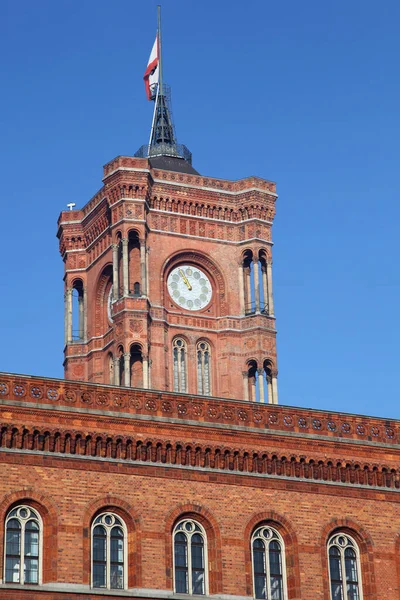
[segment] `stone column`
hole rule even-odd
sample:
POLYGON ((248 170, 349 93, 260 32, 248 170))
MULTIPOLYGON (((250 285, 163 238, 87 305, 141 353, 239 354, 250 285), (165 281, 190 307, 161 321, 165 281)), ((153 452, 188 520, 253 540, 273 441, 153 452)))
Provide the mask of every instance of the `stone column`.
POLYGON ((245 266, 243 270, 244 279, 245 301, 245 312, 246 314, 246 310, 249 314, 252 310, 251 293, 251 275, 250 266, 245 266))
POLYGON ((122 254, 123 276, 123 296, 128 296, 129 292, 129 282, 128 249, 128 238, 122 238, 122 254))
POLYGON ((114 384, 118 386, 120 385, 120 358, 118 357, 113 359, 114 361, 114 384))
POLYGON ((83 336, 86 341, 88 337, 87 324, 87 290, 86 285, 83 289, 83 336))
POLYGON ((278 404, 278 397, 277 378, 278 372, 276 371, 272 371, 272 403, 274 404, 278 404))
POLYGON ((272 383, 272 379, 270 375, 267 374, 266 378, 267 386, 267 391, 268 403, 273 403, 272 383))
POLYGON ((146 263, 146 245, 144 240, 140 240, 140 254, 141 276, 141 294, 147 296, 147 290, 146 263))
POLYGON ((272 280, 272 261, 268 259, 267 264, 267 275, 268 297, 268 312, 270 316, 274 316, 274 305, 273 301, 272 280))
POLYGON ((70 287, 66 292, 66 342, 67 344, 71 343, 73 339, 72 326, 72 316, 73 312, 72 301, 72 295, 73 291, 70 287))
POLYGON ((259 271, 258 260, 254 259, 253 263, 254 275, 254 282, 255 304, 255 309, 256 313, 260 313, 260 294, 259 275, 259 271))
POLYGON ((113 301, 114 301, 118 300, 119 296, 119 284, 118 253, 119 245, 117 244, 112 244, 113 256, 113 301))
POLYGON ((130 387, 130 352, 125 352, 123 356, 124 356, 124 383, 125 387, 130 387))
POLYGON ((83 298, 83 294, 78 296, 79 317, 79 340, 83 340, 84 338, 84 309, 83 298))
POLYGON ((152 365, 152 361, 153 360, 149 359, 148 364, 148 389, 152 389, 151 377, 151 373, 152 369, 151 370, 152 365))
POLYGON ((243 265, 241 262, 239 265, 239 273, 238 271, 239 279, 239 298, 240 310, 240 314, 244 315, 245 313, 245 300, 244 279, 244 272, 243 265))
POLYGON ((265 402, 264 391, 264 381, 263 377, 264 373, 264 369, 260 368, 262 369, 257 369, 259 386, 259 400, 262 404, 263 403, 265 402))
POLYGON ((148 389, 149 385, 149 379, 148 374, 149 376, 148 365, 148 356, 144 355, 142 357, 143 378, 143 387, 144 389, 148 389))
POLYGON ((248 371, 243 371, 242 373, 243 381, 244 395, 244 399, 245 401, 249 401, 249 390, 248 371))
POLYGON ((251 400, 252 402, 256 402, 256 379, 255 375, 253 379, 252 377, 251 386, 251 400))
POLYGON ((268 314, 269 314, 269 307, 268 294, 267 273, 266 265, 262 265, 261 269, 262 277, 263 294, 264 298, 264 306, 263 311, 268 314))
POLYGON ((64 329, 65 337, 64 341, 66 346, 69 342, 69 327, 68 322, 69 322, 68 318, 69 310, 69 291, 70 290, 66 289, 64 295, 64 329))

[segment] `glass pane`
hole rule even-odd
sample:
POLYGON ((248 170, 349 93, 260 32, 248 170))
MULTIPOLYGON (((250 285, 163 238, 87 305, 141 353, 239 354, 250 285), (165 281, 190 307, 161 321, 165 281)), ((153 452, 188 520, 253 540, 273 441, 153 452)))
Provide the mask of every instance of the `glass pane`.
POLYGON ((94 528, 93 541, 93 560, 95 561, 106 562, 106 535, 105 531, 103 527, 98 526, 94 528))
POLYGON ((113 535, 111 538, 111 548, 110 546, 111 554, 111 562, 114 563, 123 563, 123 538, 115 538, 113 535))
POLYGON ((6 555, 19 556, 20 552, 20 530, 13 528, 12 530, 7 524, 6 547, 6 555))
POLYGON ((254 569, 254 574, 257 575, 264 575, 266 571, 265 570, 265 559, 264 544, 262 544, 262 548, 260 549, 254 549, 253 553, 254 569))
POLYGON ((265 576, 255 576, 255 597, 258 599, 265 599, 266 597, 266 581, 265 576))
POLYGON ((330 573, 331 581, 340 583, 342 580, 341 566, 340 555, 333 554, 331 548, 329 557, 330 573))
POLYGON ((331 582, 331 592, 332 600, 343 600, 343 589, 341 584, 337 583, 331 582))
POLYGON ((269 544, 269 551, 270 575, 275 575, 282 576, 281 559, 281 553, 279 544, 274 542, 269 544))
POLYGON ((106 587, 106 568, 105 564, 93 564, 93 587, 97 587, 104 588, 106 587))
POLYGON ((354 584, 348 584, 347 587, 347 592, 348 600, 359 600, 359 591, 358 584, 356 583, 354 584))
POLYGON ((192 557, 192 568, 201 569, 205 568, 204 567, 203 552, 203 544, 197 544, 193 543, 193 539, 196 537, 201 537, 199 536, 193 536, 192 541, 192 549, 191 547, 192 553, 191 551, 192 557))
POLYGON ((38 584, 38 558, 25 558, 24 569, 24 582, 27 583, 38 584))
POLYGON ((283 598, 283 587, 282 578, 280 577, 271 577, 270 579, 271 591, 271 600, 282 600, 283 598))
POLYGON ((199 571, 193 570, 192 573, 192 594, 197 594, 201 595, 205 593, 204 586, 204 571, 199 571))
POLYGON ((123 576, 123 565, 111 564, 110 569, 110 585, 111 589, 123 589, 124 585, 123 576))
POLYGON ((25 557, 29 556, 34 557, 38 557, 39 549, 39 532, 26 529, 25 532, 25 546, 24 551, 25 557))
POLYGON ((188 574, 186 569, 175 568, 175 582, 176 592, 179 593, 188 593, 188 574))
POLYGON ((12 558, 6 557, 6 577, 5 579, 7 583, 19 583, 19 579, 20 559, 18 558, 12 558))
POLYGON ((181 534, 177 534, 175 538, 175 565, 178 567, 187 567, 187 546, 186 537, 181 534), (183 542, 177 540, 178 536, 184 538, 183 542))
POLYGON ((357 567, 356 556, 355 551, 349 548, 345 552, 345 558, 346 580, 349 583, 355 583, 358 581, 357 572, 357 567))

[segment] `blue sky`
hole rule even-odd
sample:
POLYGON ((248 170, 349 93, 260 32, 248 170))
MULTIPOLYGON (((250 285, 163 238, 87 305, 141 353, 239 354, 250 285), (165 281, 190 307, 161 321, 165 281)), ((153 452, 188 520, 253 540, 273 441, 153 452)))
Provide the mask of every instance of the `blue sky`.
MULTIPOLYGON (((164 79, 171 85, 174 116, 179 140, 192 150, 196 169, 204 175, 235 179, 254 174, 277 182, 279 195, 274 232, 274 284, 278 337, 280 403, 400 418, 398 385, 400 284, 399 279, 399 184, 398 180, 400 80, 398 74, 400 5, 396 0, 337 0, 333 2, 287 0, 213 1, 166 0, 163 4, 164 79)), ((142 76, 155 35, 157 2, 125 0, 37 0, 0 0, 0 172, 2 184, 0 252, 2 275, 0 279, 0 370, 59 377, 63 376, 63 268, 55 235, 58 215, 69 201, 83 206, 101 186, 102 165, 120 153, 131 155, 148 139, 152 106, 145 98, 142 76)))

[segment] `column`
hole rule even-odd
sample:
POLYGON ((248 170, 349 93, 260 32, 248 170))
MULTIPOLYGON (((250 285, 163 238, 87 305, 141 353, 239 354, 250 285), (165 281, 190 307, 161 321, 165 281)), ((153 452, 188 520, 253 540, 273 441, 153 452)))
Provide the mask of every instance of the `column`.
POLYGON ((273 403, 272 381, 272 377, 271 376, 267 374, 266 377, 267 387, 267 391, 268 403, 273 403))
POLYGON ((81 342, 84 338, 84 311, 83 296, 83 292, 82 295, 78 296, 79 317, 79 339, 81 342))
POLYGON ((274 305, 273 301, 272 282, 272 261, 268 259, 267 264, 267 275, 268 297, 268 312, 270 316, 274 316, 274 305))
POLYGON ((261 266, 262 280, 263 292, 264 300, 264 304, 263 311, 267 314, 269 314, 269 306, 268 295, 267 274, 266 266, 265 264, 261 266))
POLYGON ((64 342, 66 346, 68 343, 68 331, 69 333, 68 326, 68 290, 66 290, 64 294, 64 342))
POLYGON ((264 373, 264 369, 257 369, 258 376, 259 390, 259 400, 262 404, 263 403, 265 402, 264 391, 264 377, 263 379, 264 373))
POLYGON ((149 359, 148 364, 148 389, 152 389, 151 377, 151 373, 152 369, 151 370, 152 365, 152 361, 153 360, 149 359))
POLYGON ((144 355, 142 357, 143 378, 143 387, 144 389, 148 389, 149 385, 149 379, 148 374, 149 376, 148 363, 148 356, 144 355))
POLYGON ((120 385, 120 357, 112 359, 114 360, 114 384, 118 386, 120 385))
POLYGON ((86 285, 83 289, 83 337, 86 341, 88 337, 87 324, 87 292, 86 285))
POLYGON ((278 397, 277 378, 278 372, 276 371, 272 371, 272 403, 274 404, 278 404, 278 397))
POLYGON ((242 374, 243 379, 244 399, 245 401, 249 401, 249 390, 248 371, 243 371, 242 374))
POLYGON ((129 278, 128 255, 128 238, 122 238, 122 255, 123 277, 123 296, 128 296, 129 292, 129 278))
POLYGON ((73 313, 72 304, 72 294, 73 290, 71 289, 67 289, 66 294, 66 317, 67 323, 66 327, 67 337, 67 344, 71 343, 73 338, 72 329, 72 311, 73 313))
POLYGON ((130 387, 130 352, 125 352, 123 356, 124 356, 124 383, 125 387, 130 387))
POLYGON ((141 240, 140 243, 140 254, 141 276, 141 294, 147 296, 146 265, 146 246, 145 241, 141 240))
POLYGON ((256 379, 255 374, 251 381, 251 400, 252 402, 256 402, 256 379))
POLYGON ((251 277, 250 264, 249 266, 245 266, 243 270, 244 278, 245 301, 245 314, 247 313, 251 313, 252 311, 251 292, 251 277))
POLYGON ((112 244, 113 256, 113 301, 114 301, 118 300, 119 296, 119 281, 118 258, 118 244, 112 244))
POLYGON ((240 310, 240 314, 243 315, 245 314, 245 302, 244 281, 244 273, 242 261, 239 265, 239 296, 240 310))
POLYGON ((259 275, 259 271, 258 260, 254 259, 253 261, 254 277, 254 281, 255 303, 255 309, 256 313, 260 313, 260 296, 259 275))

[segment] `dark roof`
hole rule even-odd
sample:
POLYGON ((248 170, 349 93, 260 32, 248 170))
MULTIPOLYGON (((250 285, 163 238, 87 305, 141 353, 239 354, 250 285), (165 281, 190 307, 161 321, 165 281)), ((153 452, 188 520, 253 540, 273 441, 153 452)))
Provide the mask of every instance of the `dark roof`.
POLYGON ((150 166, 153 168, 164 170, 171 171, 188 174, 199 175, 199 173, 194 169, 190 163, 183 159, 178 157, 166 156, 157 156, 149 158, 150 166))

